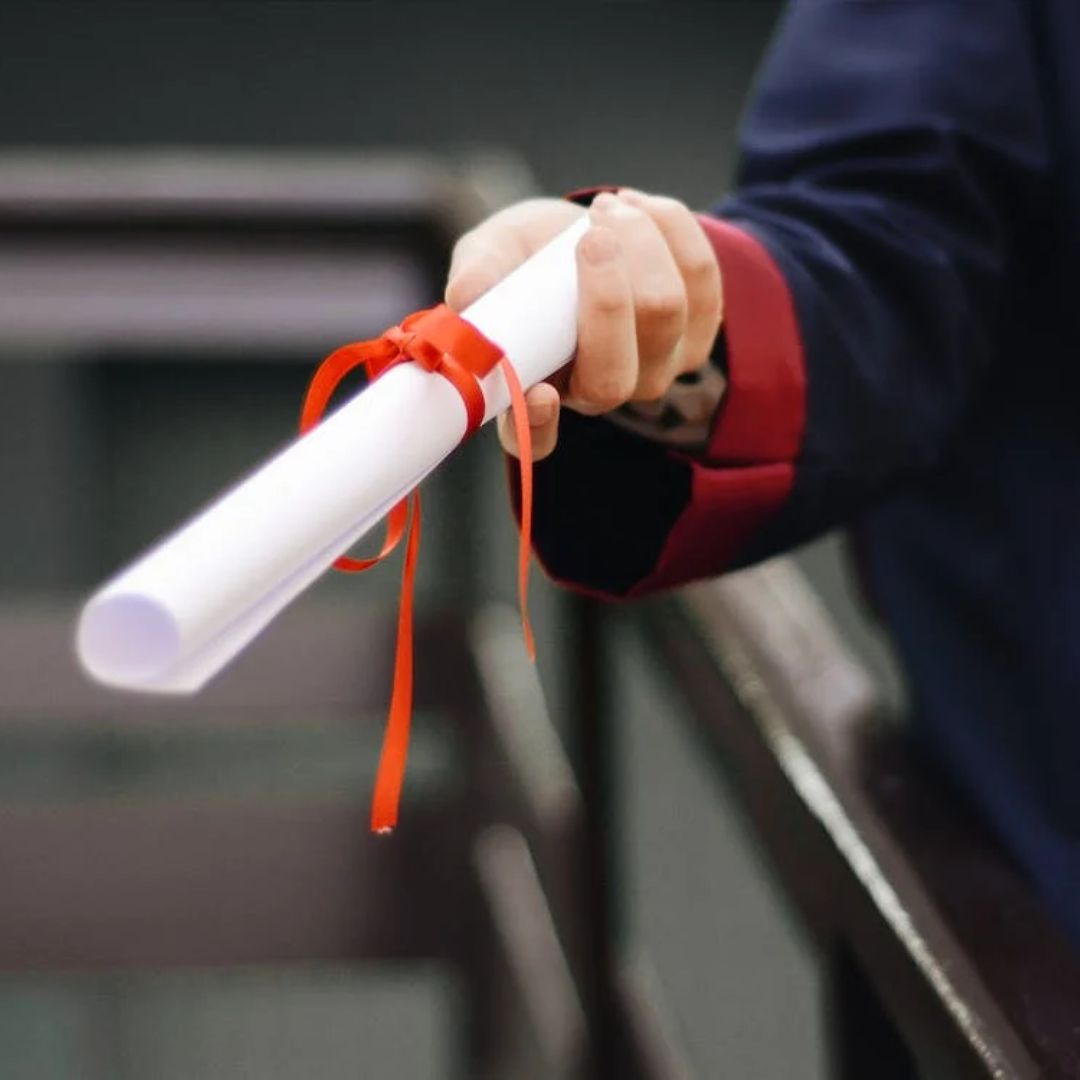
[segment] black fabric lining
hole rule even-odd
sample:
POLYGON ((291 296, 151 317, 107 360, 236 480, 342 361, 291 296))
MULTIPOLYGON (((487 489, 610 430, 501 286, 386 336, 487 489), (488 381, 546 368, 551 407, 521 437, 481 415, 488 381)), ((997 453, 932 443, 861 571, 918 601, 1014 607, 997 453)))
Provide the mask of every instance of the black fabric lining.
POLYGON ((560 422, 559 444, 553 455, 536 465, 533 543, 547 570, 558 579, 615 595, 622 595, 653 571, 671 529, 691 498, 691 466, 669 455, 662 447, 599 418, 586 418, 565 409, 560 422))
POLYGON ((677 375, 675 381, 682 385, 696 385, 701 381, 702 377, 700 371, 690 371, 677 375))
POLYGON ((727 377, 729 368, 728 355, 728 347, 725 328, 722 324, 709 357, 711 365, 727 377))

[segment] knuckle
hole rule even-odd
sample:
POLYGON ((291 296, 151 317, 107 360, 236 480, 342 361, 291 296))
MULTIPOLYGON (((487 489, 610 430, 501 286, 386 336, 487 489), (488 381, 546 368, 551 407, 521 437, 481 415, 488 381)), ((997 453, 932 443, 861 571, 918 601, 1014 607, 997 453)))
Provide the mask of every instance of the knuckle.
POLYGON ((452 252, 449 272, 451 280, 459 280, 477 271, 490 256, 489 252, 474 240, 463 237, 458 241, 452 252))
POLYGON ((489 289, 506 275, 511 267, 505 253, 491 247, 483 242, 472 242, 456 248, 452 259, 445 291, 445 299, 452 308, 470 302, 489 289))
POLYGON ((460 235, 452 247, 451 256, 451 263, 455 262, 463 256, 468 246, 470 235, 470 231, 460 235))
POLYGON ((598 291, 591 301, 590 306, 593 313, 609 319, 617 316, 629 314, 629 305, 626 297, 622 292, 612 289, 598 291))
POLYGON ((590 211, 594 224, 608 224, 617 229, 624 228, 636 229, 643 222, 648 221, 649 215, 640 207, 620 199, 612 206, 608 204, 602 204, 590 211))
POLYGON ((603 373, 601 374, 583 374, 577 389, 578 396, 589 405, 602 412, 610 411, 625 403, 631 395, 632 388, 619 373, 603 373))
POLYGON ((685 321, 686 316, 687 300, 685 293, 680 290, 668 289, 658 289, 643 292, 636 301, 636 309, 639 320, 646 322, 669 323, 679 323, 685 321))
POLYGON ((651 205, 658 216, 673 220, 690 214, 688 207, 679 199, 664 195, 656 195, 651 197, 651 205))
POLYGON ((478 226, 462 234, 454 244, 451 255, 452 265, 473 258, 480 239, 478 235, 483 226, 478 226))
POLYGON ((662 371, 654 371, 643 374, 636 390, 635 397, 640 400, 649 401, 656 401, 664 397, 670 388, 672 380, 668 372, 662 371))
POLYGON ((610 231, 602 226, 591 226, 578 242, 577 249, 578 254, 582 255, 587 261, 595 263, 608 254, 613 243, 610 231))
POLYGON ((454 306, 455 302, 466 298, 468 293, 468 274, 456 270, 446 283, 445 292, 445 298, 448 304, 454 306))
POLYGON ((623 384, 615 382, 601 384, 590 396, 591 402, 604 412, 614 410, 629 400, 631 390, 623 384))
POLYGON ((616 205, 618 216, 636 220, 644 218, 648 216, 646 212, 641 206, 623 199, 618 199, 616 205))
POLYGON ((715 281, 718 285, 719 279, 719 268, 715 257, 708 251, 703 251, 688 258, 683 266, 683 270, 687 277, 698 283, 711 285, 715 281))

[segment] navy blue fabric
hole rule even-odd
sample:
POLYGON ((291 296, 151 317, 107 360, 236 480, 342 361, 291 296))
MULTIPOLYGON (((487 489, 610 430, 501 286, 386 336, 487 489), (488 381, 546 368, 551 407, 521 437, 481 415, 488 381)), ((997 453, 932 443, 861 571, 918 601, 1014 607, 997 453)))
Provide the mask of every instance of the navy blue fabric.
MULTIPOLYGON (((1080 0, 794 0, 779 30, 744 124, 739 184, 715 211, 754 234, 772 255, 792 291, 807 369, 807 423, 790 496, 738 560, 747 564, 845 523, 854 529, 868 588, 907 669, 915 701, 913 727, 970 795, 1078 941, 1080 931, 1080 322, 1080 0)), ((567 416, 564 444, 537 469, 537 547, 554 573, 587 586, 621 594, 648 576, 691 492, 685 460, 596 420, 567 416)))
MULTIPOLYGON (((659 452, 656 444, 611 423, 564 410, 561 416, 558 449, 551 457, 537 462, 534 468, 534 513, 532 542, 548 573, 563 582, 581 585, 610 597, 623 597, 655 567, 669 532, 691 497, 690 469, 673 454, 659 452)), ((511 468, 509 475, 515 507, 521 498, 516 469, 511 468)))
POLYGON ((796 0, 779 30, 745 126, 739 185, 717 211, 749 228, 772 252, 792 290, 807 354, 808 424, 791 498, 742 559, 749 562, 841 523, 853 523, 868 587, 906 666, 915 699, 914 726, 972 797, 1075 937, 1080 939, 1080 344, 1076 295, 1080 280, 1080 3, 1070 0, 796 0))

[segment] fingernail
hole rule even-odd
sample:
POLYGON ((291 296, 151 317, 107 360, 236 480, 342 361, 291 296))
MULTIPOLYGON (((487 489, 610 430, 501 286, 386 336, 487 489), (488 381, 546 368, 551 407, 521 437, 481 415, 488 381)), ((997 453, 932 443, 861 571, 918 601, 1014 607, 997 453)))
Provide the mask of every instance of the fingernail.
POLYGON ((620 188, 618 193, 620 198, 633 205, 641 205, 646 201, 647 197, 644 192, 630 188, 620 188))
POLYGON ((619 205, 619 201, 616 195, 610 192, 602 192, 596 196, 591 204, 591 208, 602 213, 608 213, 616 209, 619 205))
POLYGON ((614 259, 618 252, 618 240, 614 232, 606 228, 593 226, 585 235, 580 242, 580 248, 585 259, 591 263, 603 263, 614 259))

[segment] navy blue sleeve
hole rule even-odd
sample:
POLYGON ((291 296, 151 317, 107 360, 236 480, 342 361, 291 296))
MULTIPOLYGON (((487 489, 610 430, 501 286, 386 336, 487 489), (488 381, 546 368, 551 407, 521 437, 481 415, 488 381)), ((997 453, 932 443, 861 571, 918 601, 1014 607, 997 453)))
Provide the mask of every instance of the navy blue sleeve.
POLYGON ((752 562, 854 518, 864 506, 937 463, 960 431, 980 379, 1023 376, 1002 367, 1010 308, 1023 292, 1023 270, 1039 220, 1049 164, 1029 9, 1018 0, 794 0, 772 45, 742 130, 739 179, 733 194, 701 220, 717 254, 723 278, 729 388, 717 413, 707 453, 692 458, 617 430, 603 420, 568 417, 562 446, 537 471, 537 551, 553 577, 608 595, 634 595, 752 562))
POLYGON ((793 296, 806 364, 805 424, 791 493, 775 516, 741 553, 740 562, 752 561, 847 520, 869 500, 938 462, 961 427, 980 379, 1023 377, 1003 360, 1010 310, 1022 294, 1029 239, 1038 234, 1048 161, 1035 48, 1026 6, 1015 0, 795 0, 780 26, 744 124, 737 189, 716 211, 760 239, 776 262, 793 296))

